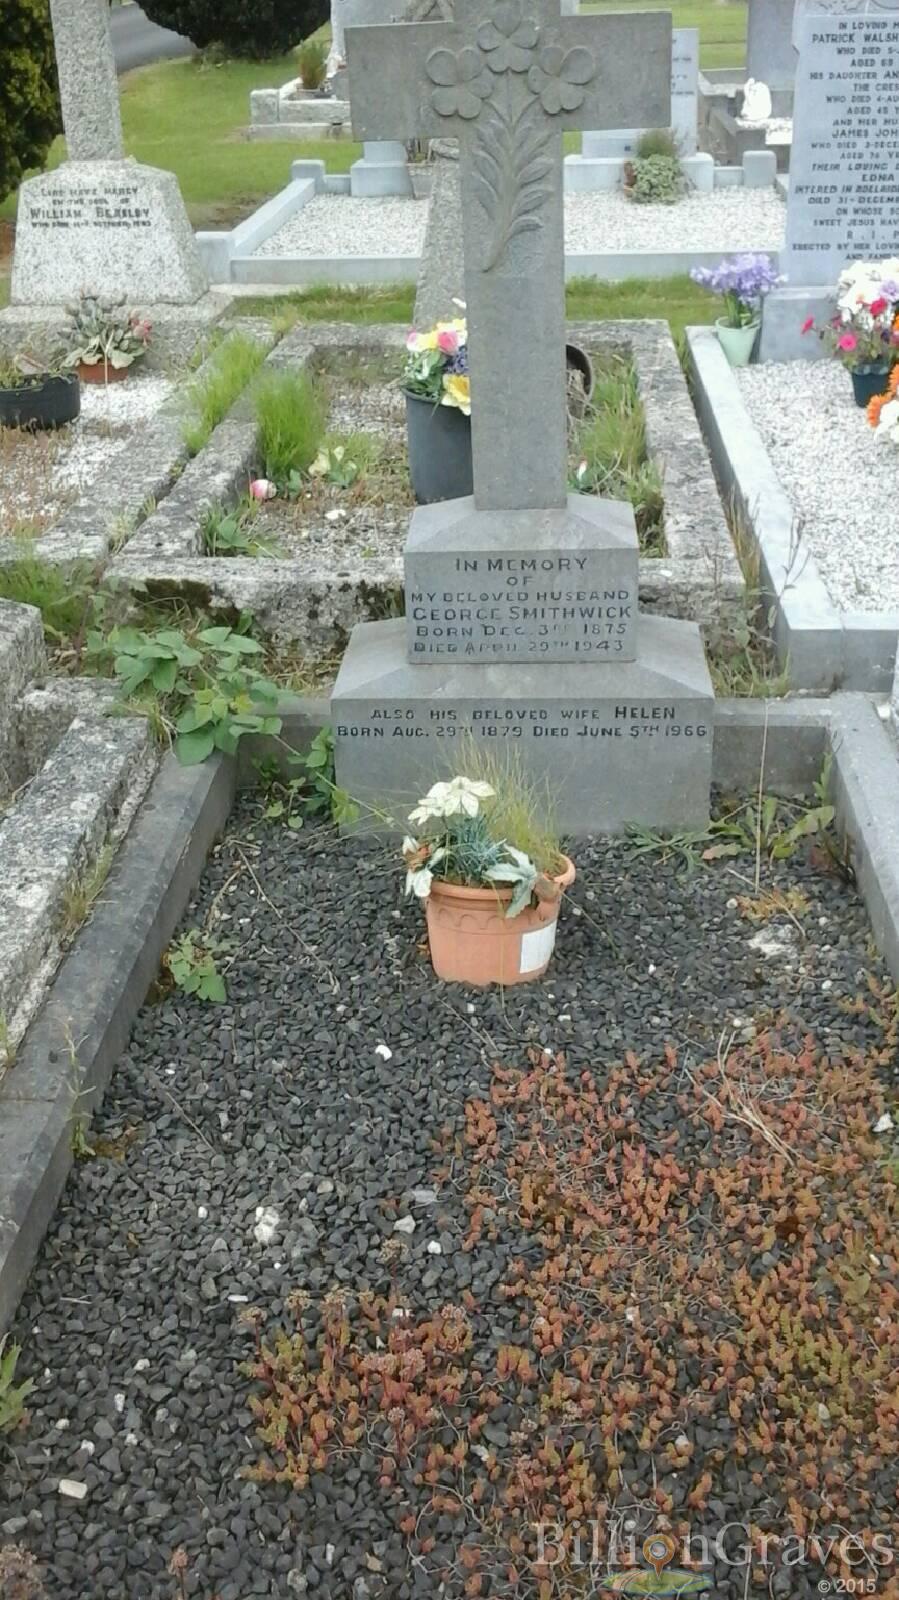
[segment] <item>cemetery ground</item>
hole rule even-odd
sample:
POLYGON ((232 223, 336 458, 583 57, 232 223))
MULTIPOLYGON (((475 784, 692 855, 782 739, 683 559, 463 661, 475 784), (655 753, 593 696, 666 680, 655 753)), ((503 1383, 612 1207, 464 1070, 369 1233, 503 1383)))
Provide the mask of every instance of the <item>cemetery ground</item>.
POLYGON ((341 841, 326 824, 288 829, 267 796, 251 790, 237 805, 178 932, 213 958, 227 994, 213 1006, 174 987, 170 965, 141 1012, 102 1109, 77 1135, 77 1161, 12 1329, 23 1349, 18 1376, 33 1379, 26 1424, 6 1437, 0 1529, 33 1551, 52 1599, 247 1600, 253 1595, 556 1597, 589 1593, 620 1552, 660 1528, 709 1540, 715 1594, 810 1596, 841 1574, 893 1595, 891 1568, 877 1563, 896 1532, 896 1158, 877 1126, 895 1100, 899 1015, 842 852, 826 828, 806 834, 807 806, 767 806, 759 851, 753 800, 731 816, 739 851, 713 859, 727 835, 582 843, 564 926, 564 957, 544 983, 499 994, 434 987, 418 905, 403 902, 389 845, 341 841), (825 1552, 851 1530, 843 1560, 825 1552))

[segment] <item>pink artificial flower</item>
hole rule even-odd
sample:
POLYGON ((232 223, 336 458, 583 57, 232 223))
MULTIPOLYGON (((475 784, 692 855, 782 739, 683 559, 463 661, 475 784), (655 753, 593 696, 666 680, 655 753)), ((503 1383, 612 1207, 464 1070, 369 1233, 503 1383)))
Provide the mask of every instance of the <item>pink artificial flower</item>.
POLYGON ((413 352, 417 352, 417 344, 419 335, 416 329, 411 329, 406 337, 406 348, 413 352))
POLYGON ((856 335, 850 332, 846 332, 838 341, 838 347, 841 351, 848 352, 854 351, 858 345, 858 341, 856 335))
POLYGON ((869 310, 872 316, 876 318, 888 309, 890 303, 885 297, 881 296, 870 303, 869 310))
POLYGON ((801 331, 803 335, 807 333, 813 329, 815 324, 814 316, 809 316, 802 325, 801 331))
POLYGON ((249 493, 252 499, 261 502, 274 498, 277 493, 277 486, 271 480, 260 478, 251 481, 249 485, 249 493))
POLYGON ((459 336, 457 332, 453 330, 444 330, 437 335, 437 347, 443 353, 449 356, 453 356, 458 352, 459 346, 459 336))

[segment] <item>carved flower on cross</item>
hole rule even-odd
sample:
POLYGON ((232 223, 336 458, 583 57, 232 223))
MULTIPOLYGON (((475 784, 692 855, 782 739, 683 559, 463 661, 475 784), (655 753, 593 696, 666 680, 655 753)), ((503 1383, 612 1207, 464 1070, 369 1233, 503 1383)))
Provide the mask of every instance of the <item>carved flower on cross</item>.
POLYGON ((551 44, 541 48, 537 61, 530 69, 528 75, 529 86, 539 96, 544 111, 550 115, 574 111, 583 104, 586 88, 595 75, 596 63, 591 51, 581 46, 565 50, 561 45, 551 44))
POLYGON ((490 68, 497 74, 509 71, 520 73, 527 71, 532 64, 539 35, 537 24, 531 19, 523 19, 520 0, 497 0, 492 8, 491 19, 481 23, 477 31, 477 41, 488 55, 490 68))
POLYGON ((475 48, 468 47, 456 52, 444 47, 433 50, 426 60, 427 75, 437 87, 431 92, 431 105, 440 116, 457 115, 467 120, 475 119, 480 113, 482 102, 491 96, 495 80, 483 64, 483 58, 475 48))

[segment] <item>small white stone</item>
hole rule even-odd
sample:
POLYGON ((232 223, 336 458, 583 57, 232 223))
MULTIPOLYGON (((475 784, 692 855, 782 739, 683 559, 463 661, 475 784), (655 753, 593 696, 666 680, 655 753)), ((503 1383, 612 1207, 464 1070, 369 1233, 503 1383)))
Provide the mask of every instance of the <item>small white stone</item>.
POLYGON ((333 1564, 334 1557, 336 1552, 334 1545, 329 1543, 325 1548, 325 1558, 326 1562, 329 1567, 333 1564))
POLYGON ((59 1480, 58 1489, 60 1494, 65 1497, 80 1501, 84 1499, 88 1492, 86 1484, 77 1480, 67 1479, 59 1480))
POLYGON ((335 522, 344 518, 346 514, 342 509, 334 508, 325 513, 325 520, 331 522, 335 522))
POLYGON ((475 1443, 471 1447, 473 1453, 477 1455, 480 1460, 485 1464, 490 1458, 491 1453, 488 1448, 481 1444, 475 1443))
POLYGON ((470 1002, 466 1004, 466 1011, 468 1015, 475 1015, 476 1008, 474 1004, 470 1002))
POLYGON ((267 1246, 273 1242, 277 1234, 280 1223, 279 1213, 273 1208, 258 1206, 255 1212, 254 1238, 259 1245, 267 1246))
POLYGON ((332 1180, 328 1179, 323 1179, 317 1186, 316 1193, 321 1196, 327 1196, 334 1192, 334 1184, 332 1180))
POLYGON ((375 1053, 385 1061, 391 1060, 393 1055, 392 1051, 385 1043, 379 1043, 375 1048, 375 1053))
POLYGON ((726 902, 726 908, 729 910, 736 910, 738 907, 738 902, 736 897, 730 897, 726 902))
POLYGON ((821 986, 822 992, 829 992, 833 986, 832 980, 827 979, 822 982, 821 986))
POLYGON ((249 1296, 241 1294, 232 1294, 227 1297, 229 1303, 238 1304, 245 1304, 249 1302, 249 1296))
POLYGON ((649 976, 654 976, 657 970, 657 969, 654 963, 650 963, 647 970, 649 976))
POLYGON ((70 1426, 70 1421, 66 1418, 59 1418, 55 1424, 55 1428, 59 1431, 66 1431, 70 1426))
POLYGON ((637 1321, 638 1313, 638 1308, 635 1306, 627 1306, 625 1313, 625 1319, 629 1325, 633 1325, 637 1321))
POLYGON ((570 1014, 564 1013, 559 1015, 557 1019, 559 1023, 565 1024, 569 1024, 572 1022, 572 1018, 570 1014))
POLYGON ((831 1421, 831 1414, 827 1405, 822 1402, 817 1402, 817 1413, 819 1420, 825 1423, 831 1421))
POLYGON ((428 1242, 427 1247, 427 1251, 430 1255, 435 1256, 442 1255, 442 1247, 438 1240, 433 1240, 428 1242))
POLYGON ((416 1225, 414 1218, 408 1214, 399 1219, 395 1222, 393 1231, 405 1234, 410 1235, 414 1232, 416 1225))
POLYGON ((122 1414, 125 1408, 126 1402, 126 1397, 124 1393, 117 1393, 114 1397, 114 1406, 117 1413, 122 1414))
POLYGON ((418 1187, 411 1190, 411 1199, 416 1205, 425 1206, 429 1206, 435 1204, 438 1197, 437 1190, 430 1187, 418 1187))
POLYGON ((125 1444, 130 1447, 133 1447, 137 1445, 138 1441, 137 1435, 133 1432, 128 1432, 125 1437, 125 1444))
POLYGON ((678 1450, 682 1451, 689 1448, 690 1442, 689 1437, 684 1433, 680 1433, 675 1440, 675 1444, 678 1450))
POLYGON ((197 1212, 198 1220, 205 1220, 208 1218, 209 1214, 207 1207, 203 1206, 199 1206, 197 1212))
POLYGON ((874 1125, 874 1133, 884 1133, 893 1129, 894 1125, 894 1121, 892 1117, 889 1113, 884 1113, 874 1125))
POLYGON ((134 1370, 137 1372, 143 1372, 148 1370, 150 1366, 150 1362, 148 1358, 140 1358, 134 1365, 134 1370))
POLYGON ((89 1456, 93 1456, 95 1452, 96 1447, 94 1442, 90 1440, 82 1440, 79 1447, 80 1451, 89 1456))

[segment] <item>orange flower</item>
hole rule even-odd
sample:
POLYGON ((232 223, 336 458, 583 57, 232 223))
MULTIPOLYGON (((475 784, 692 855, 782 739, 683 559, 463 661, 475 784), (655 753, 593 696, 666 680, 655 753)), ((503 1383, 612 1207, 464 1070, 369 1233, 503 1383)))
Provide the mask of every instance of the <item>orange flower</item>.
POLYGON ((891 396, 895 396, 899 390, 899 362, 892 369, 888 382, 888 391, 891 396))
POLYGON ((875 428, 878 426, 882 410, 889 397, 887 394, 872 397, 867 404, 866 412, 868 421, 871 426, 875 428))

